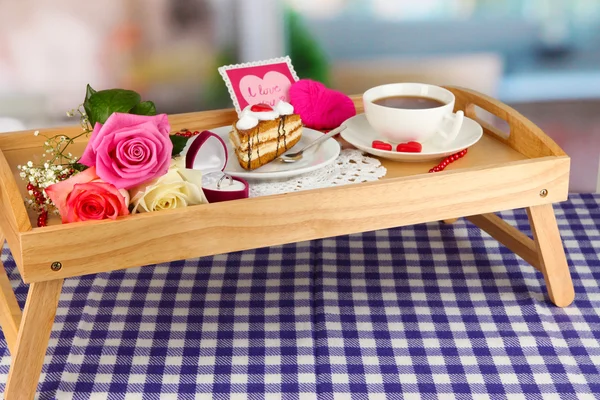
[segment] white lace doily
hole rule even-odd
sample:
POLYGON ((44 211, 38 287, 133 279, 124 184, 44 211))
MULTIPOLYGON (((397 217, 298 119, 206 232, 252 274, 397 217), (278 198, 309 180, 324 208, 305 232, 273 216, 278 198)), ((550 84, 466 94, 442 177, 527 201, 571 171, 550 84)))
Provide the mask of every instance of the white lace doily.
POLYGON ((387 171, 377 159, 364 155, 361 151, 354 149, 343 149, 335 162, 324 168, 286 180, 281 181, 249 182, 250 188, 250 197, 256 197, 270 195, 288 193, 297 191, 322 188, 357 183, 375 181, 386 175, 387 171))

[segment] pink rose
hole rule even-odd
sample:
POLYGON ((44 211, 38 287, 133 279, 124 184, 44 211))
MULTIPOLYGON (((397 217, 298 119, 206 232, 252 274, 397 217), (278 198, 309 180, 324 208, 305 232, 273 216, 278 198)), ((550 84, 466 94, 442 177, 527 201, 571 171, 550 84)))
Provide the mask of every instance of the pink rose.
POLYGON ((108 119, 104 125, 97 123, 87 146, 79 162, 88 166, 96 166, 98 177, 120 189, 128 189, 166 174, 169 168, 173 145, 169 137, 170 127, 167 116, 163 114, 155 116, 140 116, 131 114, 113 113, 108 119))
POLYGON ((60 213, 63 223, 91 220, 114 219, 121 215, 128 215, 129 196, 126 190, 119 190, 113 185, 102 181, 96 174, 96 168, 92 167, 67 179, 46 188, 46 192, 60 213))

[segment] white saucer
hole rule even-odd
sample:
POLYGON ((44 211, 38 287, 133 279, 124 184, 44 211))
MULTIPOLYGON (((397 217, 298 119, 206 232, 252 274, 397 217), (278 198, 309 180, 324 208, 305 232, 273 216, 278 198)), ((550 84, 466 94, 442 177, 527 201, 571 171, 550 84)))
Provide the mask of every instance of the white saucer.
POLYGON ((348 128, 341 133, 342 138, 357 148, 365 152, 379 157, 398 161, 411 162, 420 162, 441 159, 447 156, 458 152, 473 145, 479 141, 483 134, 483 129, 477 122, 465 116, 463 124, 456 140, 446 146, 441 146, 437 143, 434 143, 435 138, 422 142, 422 153, 415 153, 399 152, 395 151, 396 144, 386 140, 379 133, 375 132, 368 122, 364 114, 359 114, 347 120, 344 124, 348 128), (389 151, 374 149, 371 144, 375 140, 381 140, 392 144, 393 150, 389 151))
MULTIPOLYGON (((229 133, 231 130, 231 126, 225 126, 209 130, 223 139, 227 146, 228 156, 228 160, 224 172, 232 176, 239 177, 248 180, 269 180, 286 179, 317 170, 324 167, 334 162, 340 153, 340 146, 338 142, 332 138, 315 147, 310 149, 304 154, 302 159, 294 163, 285 163, 277 161, 273 161, 261 167, 251 171, 247 171, 240 166, 232 145, 229 139, 229 133)), ((323 133, 304 127, 301 139, 289 152, 297 151, 323 135, 323 133)), ((187 151, 189 145, 184 149, 183 154, 187 151)))

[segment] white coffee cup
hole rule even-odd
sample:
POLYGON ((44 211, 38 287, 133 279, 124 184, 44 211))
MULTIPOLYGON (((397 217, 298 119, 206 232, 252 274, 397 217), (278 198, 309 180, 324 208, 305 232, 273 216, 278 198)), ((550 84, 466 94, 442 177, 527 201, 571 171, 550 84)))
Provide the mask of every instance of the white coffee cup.
POLYGON ((401 143, 411 141, 423 142, 431 138, 441 145, 446 145, 455 140, 459 133, 464 119, 463 110, 453 114, 455 102, 455 95, 448 90, 438 86, 418 83, 396 83, 378 86, 367 90, 363 96, 363 100, 366 118, 373 129, 391 142, 401 143), (376 100, 395 96, 424 97, 437 100, 444 104, 438 107, 421 109, 411 109, 395 108, 374 104, 376 100))

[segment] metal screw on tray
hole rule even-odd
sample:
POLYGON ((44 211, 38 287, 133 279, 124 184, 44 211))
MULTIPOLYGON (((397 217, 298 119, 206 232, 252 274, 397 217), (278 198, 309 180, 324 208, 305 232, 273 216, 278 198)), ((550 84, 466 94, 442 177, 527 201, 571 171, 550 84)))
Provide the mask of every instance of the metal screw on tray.
POLYGON ((51 267, 52 271, 56 271, 54 272, 61 270, 62 266, 62 263, 60 262, 53 262, 51 265, 51 267))
POLYGON ((540 192, 540 197, 545 198, 548 194, 548 190, 544 189, 543 188, 540 192))

